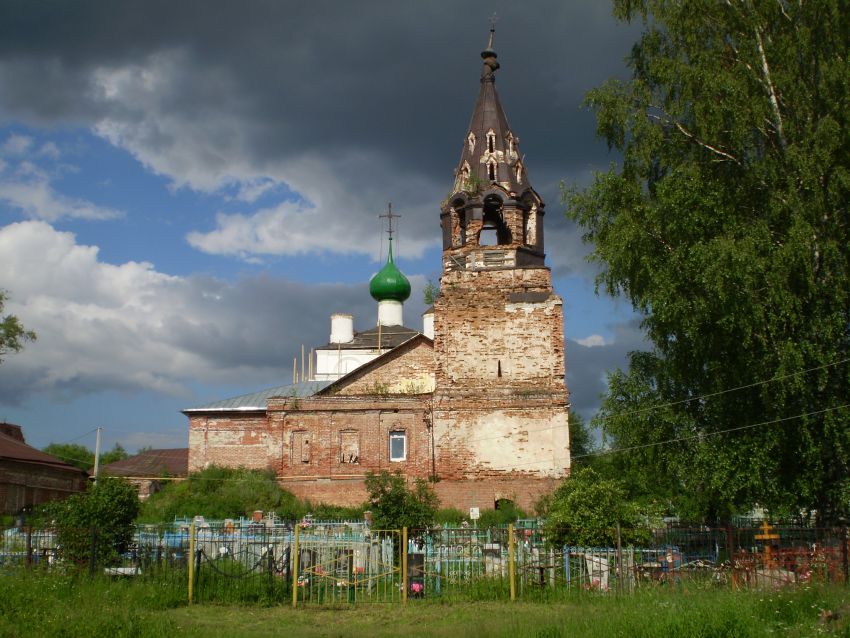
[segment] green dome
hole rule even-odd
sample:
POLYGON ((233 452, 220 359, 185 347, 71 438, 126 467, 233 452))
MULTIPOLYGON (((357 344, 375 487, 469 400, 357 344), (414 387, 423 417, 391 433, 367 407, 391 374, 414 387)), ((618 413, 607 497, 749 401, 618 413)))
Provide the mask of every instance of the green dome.
POLYGON ((411 291, 411 286, 408 280, 404 275, 395 265, 393 261, 392 248, 392 244, 390 239, 387 262, 381 270, 371 279, 369 288, 371 296, 377 301, 392 300, 402 302, 406 300, 410 295, 411 291))

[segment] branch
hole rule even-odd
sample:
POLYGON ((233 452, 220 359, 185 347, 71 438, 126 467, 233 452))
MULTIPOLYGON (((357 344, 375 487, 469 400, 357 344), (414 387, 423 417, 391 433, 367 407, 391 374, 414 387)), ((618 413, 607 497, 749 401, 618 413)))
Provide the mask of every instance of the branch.
POLYGON ((762 68, 766 89, 767 89, 775 126, 781 147, 784 151, 787 145, 784 134, 782 119, 776 94, 772 81, 770 71, 765 53, 759 28, 756 26, 754 30, 758 49, 761 60, 762 68))
POLYGON ((741 162, 736 157, 709 144, 703 141, 698 138, 677 121, 673 121, 673 123, 680 132, 687 137, 706 149, 716 154, 726 158, 741 166, 741 162))
POLYGON ((672 124, 685 136, 704 148, 726 159, 731 161, 740 166, 743 164, 734 156, 702 140, 692 133, 658 106, 651 105, 650 108, 654 108, 664 114, 664 118, 647 112, 646 116, 649 118, 665 124, 672 124))

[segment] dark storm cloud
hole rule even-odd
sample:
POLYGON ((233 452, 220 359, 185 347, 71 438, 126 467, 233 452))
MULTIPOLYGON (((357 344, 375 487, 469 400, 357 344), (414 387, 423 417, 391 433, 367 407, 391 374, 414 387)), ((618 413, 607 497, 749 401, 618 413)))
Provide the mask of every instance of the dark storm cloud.
POLYGON ((607 374, 617 369, 628 370, 628 354, 633 351, 644 350, 649 348, 637 319, 614 327, 615 339, 611 344, 588 347, 567 339, 566 348, 566 379, 573 411, 577 412, 588 420, 593 416, 599 407, 600 399, 607 389, 607 374))
POLYGON ((587 166, 605 163, 605 149, 594 140, 592 115, 578 110, 585 91, 610 76, 624 74, 622 60, 635 34, 610 18, 607 4, 599 1, 510 3, 286 2, 104 2, 4 2, 0 8, 0 106, 8 119, 82 123, 88 116, 94 121, 116 106, 99 100, 91 78, 98 69, 138 65, 159 52, 181 50, 185 67, 179 71, 187 90, 168 96, 169 111, 191 118, 204 117, 221 108, 242 122, 248 156, 259 164, 313 149, 377 148, 395 163, 426 172, 435 183, 448 185, 477 89, 478 55, 486 40, 486 18, 495 7, 499 15, 496 45, 503 66, 498 83, 510 121, 522 139, 533 184, 579 175, 587 166))

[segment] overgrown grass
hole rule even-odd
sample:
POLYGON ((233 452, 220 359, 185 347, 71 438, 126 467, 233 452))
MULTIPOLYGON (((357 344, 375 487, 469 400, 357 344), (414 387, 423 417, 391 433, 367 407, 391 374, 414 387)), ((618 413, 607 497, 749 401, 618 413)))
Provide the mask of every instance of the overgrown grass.
POLYGON ((846 587, 815 587, 773 592, 696 591, 651 589, 628 595, 580 593, 549 603, 428 599, 411 601, 405 606, 398 604, 368 604, 330 609, 313 607, 293 609, 286 603, 271 607, 220 605, 185 605, 185 583, 164 584, 153 580, 90 578, 85 575, 35 572, 5 572, 0 577, 0 636, 21 638, 51 636, 169 637, 174 635, 237 638, 241 636, 368 636, 372 638, 396 636, 548 638, 634 636, 641 638, 680 636, 734 636, 743 638, 775 636, 850 636, 850 600, 846 587))
POLYGON ((115 638, 128 638, 175 635, 177 628, 176 620, 161 612, 185 604, 186 593, 185 582, 181 581, 119 579, 104 577, 91 578, 84 572, 69 571, 65 573, 55 570, 47 573, 37 569, 30 571, 22 569, 18 571, 5 571, 0 576, 0 637, 109 636, 115 638))

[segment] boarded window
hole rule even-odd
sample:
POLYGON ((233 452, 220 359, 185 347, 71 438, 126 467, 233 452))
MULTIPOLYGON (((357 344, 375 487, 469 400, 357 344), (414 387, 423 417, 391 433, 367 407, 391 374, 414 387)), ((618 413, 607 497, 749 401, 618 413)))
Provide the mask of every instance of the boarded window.
POLYGON ((340 448, 340 463, 351 464, 355 464, 359 463, 359 432, 355 430, 348 430, 339 432, 340 448))
POLYGON ((302 431, 297 431, 292 433, 292 460, 293 466, 300 463, 309 464, 311 460, 310 445, 310 436, 308 432, 302 431))
POLYGON ((390 459, 392 461, 402 461, 406 460, 406 433, 403 431, 391 431, 389 435, 390 459))

